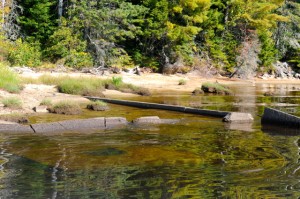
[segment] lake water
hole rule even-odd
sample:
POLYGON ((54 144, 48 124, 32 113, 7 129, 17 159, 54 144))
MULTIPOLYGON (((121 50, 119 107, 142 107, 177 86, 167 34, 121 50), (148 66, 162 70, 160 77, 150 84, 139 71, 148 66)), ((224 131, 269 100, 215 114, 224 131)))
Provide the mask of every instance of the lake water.
MULTIPOLYGON (((213 95, 197 96, 192 96, 188 93, 156 93, 151 97, 127 98, 134 100, 183 105, 220 110, 250 112, 256 118, 252 125, 233 126, 223 124, 220 118, 214 118, 157 110, 148 110, 114 105, 110 105, 111 110, 107 112, 91 112, 87 111, 82 115, 75 118, 81 118, 105 116, 122 116, 130 120, 143 116, 157 116, 168 119, 174 118, 181 119, 180 123, 154 126, 131 126, 121 129, 102 130, 94 132, 76 133, 63 133, 57 132, 51 135, 21 134, 12 134, 8 133, 0 134, 0 198, 124 198, 279 198, 300 198, 300 133, 285 134, 284 129, 262 130, 260 122, 260 116, 265 105, 290 112, 299 116, 299 91, 300 85, 262 85, 247 85, 231 86, 235 91, 235 96, 217 96, 213 95), (276 95, 272 97, 262 96, 265 91, 273 91, 276 95)), ((40 115, 42 116, 30 118, 32 122, 47 122, 74 118, 74 116, 40 115)))

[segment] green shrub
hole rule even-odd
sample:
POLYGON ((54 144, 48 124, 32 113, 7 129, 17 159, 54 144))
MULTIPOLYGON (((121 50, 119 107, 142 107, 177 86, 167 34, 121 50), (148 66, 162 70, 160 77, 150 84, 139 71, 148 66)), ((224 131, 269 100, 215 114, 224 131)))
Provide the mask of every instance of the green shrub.
POLYGON ((178 85, 186 85, 187 81, 184 79, 180 79, 178 85))
POLYGON ((112 82, 114 86, 119 87, 122 83, 123 85, 123 81, 122 77, 112 77, 112 82))
POLYGON ((12 71, 6 66, 0 63, 0 88, 12 93, 19 93, 22 88, 21 82, 20 81, 17 75, 17 74, 12 71))
POLYGON ((3 102, 4 107, 10 108, 13 109, 18 109, 22 108, 22 102, 19 98, 13 97, 8 97, 1 100, 2 104, 3 102))
POLYGON ((62 101, 53 105, 52 107, 48 108, 49 112, 52 113, 58 114, 73 115, 81 114, 82 112, 82 111, 79 105, 74 102, 70 101, 62 101))
POLYGON ((104 102, 99 100, 96 101, 91 103, 87 105, 87 109, 93 110, 96 111, 104 111, 109 109, 108 105, 104 102))
POLYGON ((14 47, 9 51, 8 59, 11 63, 13 65, 23 66, 23 65, 31 67, 35 67, 40 65, 41 63, 41 50, 38 43, 35 43, 31 44, 27 42, 24 42, 20 39, 18 39, 15 43, 14 47))
POLYGON ((78 52, 75 50, 71 50, 69 55, 65 58, 65 65, 73 68, 80 69, 86 67, 92 67, 93 65, 93 61, 92 57, 89 53, 83 52, 78 52))

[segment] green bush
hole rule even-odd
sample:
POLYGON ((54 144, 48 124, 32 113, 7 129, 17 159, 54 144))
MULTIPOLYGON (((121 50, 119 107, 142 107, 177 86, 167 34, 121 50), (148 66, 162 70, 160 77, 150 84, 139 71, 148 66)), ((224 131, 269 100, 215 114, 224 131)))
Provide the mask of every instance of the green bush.
POLYGON ((65 58, 65 65, 73 68, 80 69, 86 67, 92 67, 93 65, 93 61, 92 57, 89 53, 83 52, 78 52, 75 50, 71 50, 69 55, 65 58))
POLYGON ((20 40, 22 39, 18 39, 15 43, 14 47, 10 49, 8 57, 8 59, 11 63, 13 65, 35 67, 40 65, 41 63, 41 50, 39 44, 40 43, 31 43, 33 44, 20 40))
POLYGON ((184 79, 180 79, 178 85, 186 85, 187 81, 184 79))
POLYGON ((112 82, 114 86, 119 87, 122 83, 123 85, 123 81, 122 77, 112 77, 112 82))
POLYGON ((5 65, 0 63, 0 88, 12 93, 19 93, 22 88, 22 86, 20 80, 17 75, 17 74, 12 71, 6 66, 5 65))
POLYGON ((22 108, 22 102, 19 98, 13 97, 8 97, 1 100, 2 104, 3 102, 4 107, 15 109, 19 109, 22 108))
POLYGON ((55 31, 50 37, 48 46, 51 46, 46 49, 45 53, 50 59, 50 60, 55 62, 61 59, 63 63, 67 66, 72 67, 78 69, 85 67, 89 67, 93 66, 93 59, 90 54, 86 52, 86 45, 87 47, 86 41, 82 40, 82 35, 74 33, 70 27, 67 27, 67 21, 62 18, 61 20, 61 24, 60 28, 55 31))

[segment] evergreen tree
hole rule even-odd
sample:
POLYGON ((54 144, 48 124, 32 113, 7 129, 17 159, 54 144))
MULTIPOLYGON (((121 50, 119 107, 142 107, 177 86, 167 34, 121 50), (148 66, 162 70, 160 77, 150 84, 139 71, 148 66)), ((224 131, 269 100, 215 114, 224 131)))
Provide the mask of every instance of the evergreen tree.
POLYGON ((56 0, 18 0, 18 4, 22 7, 22 11, 19 16, 18 21, 22 29, 23 36, 29 41, 39 41, 42 45, 46 43, 48 39, 53 33, 57 25, 56 20, 55 12, 54 12, 56 5, 56 0))

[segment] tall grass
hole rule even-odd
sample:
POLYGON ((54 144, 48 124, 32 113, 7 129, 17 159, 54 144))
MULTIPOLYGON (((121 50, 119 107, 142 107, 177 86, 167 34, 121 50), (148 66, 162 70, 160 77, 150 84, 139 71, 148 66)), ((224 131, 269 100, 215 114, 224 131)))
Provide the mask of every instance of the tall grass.
POLYGON ((18 109, 22 108, 22 102, 19 98, 13 97, 8 97, 1 100, 2 104, 3 102, 4 107, 10 108, 13 109, 18 109))
POLYGON ((122 77, 114 77, 111 79, 102 80, 98 78, 92 77, 78 77, 62 76, 56 77, 49 75, 43 75, 33 82, 29 79, 25 79, 26 82, 33 83, 37 83, 51 85, 56 85, 59 92, 63 93, 76 95, 95 96, 103 97, 102 91, 106 90, 104 89, 117 90, 123 92, 139 94, 140 95, 150 95, 150 93, 147 89, 136 87, 131 84, 127 84, 123 82, 122 77))
POLYGON ((11 93, 19 93, 22 88, 21 82, 17 75, 17 74, 12 71, 6 66, 4 64, 0 63, 0 89, 3 89, 11 93))

